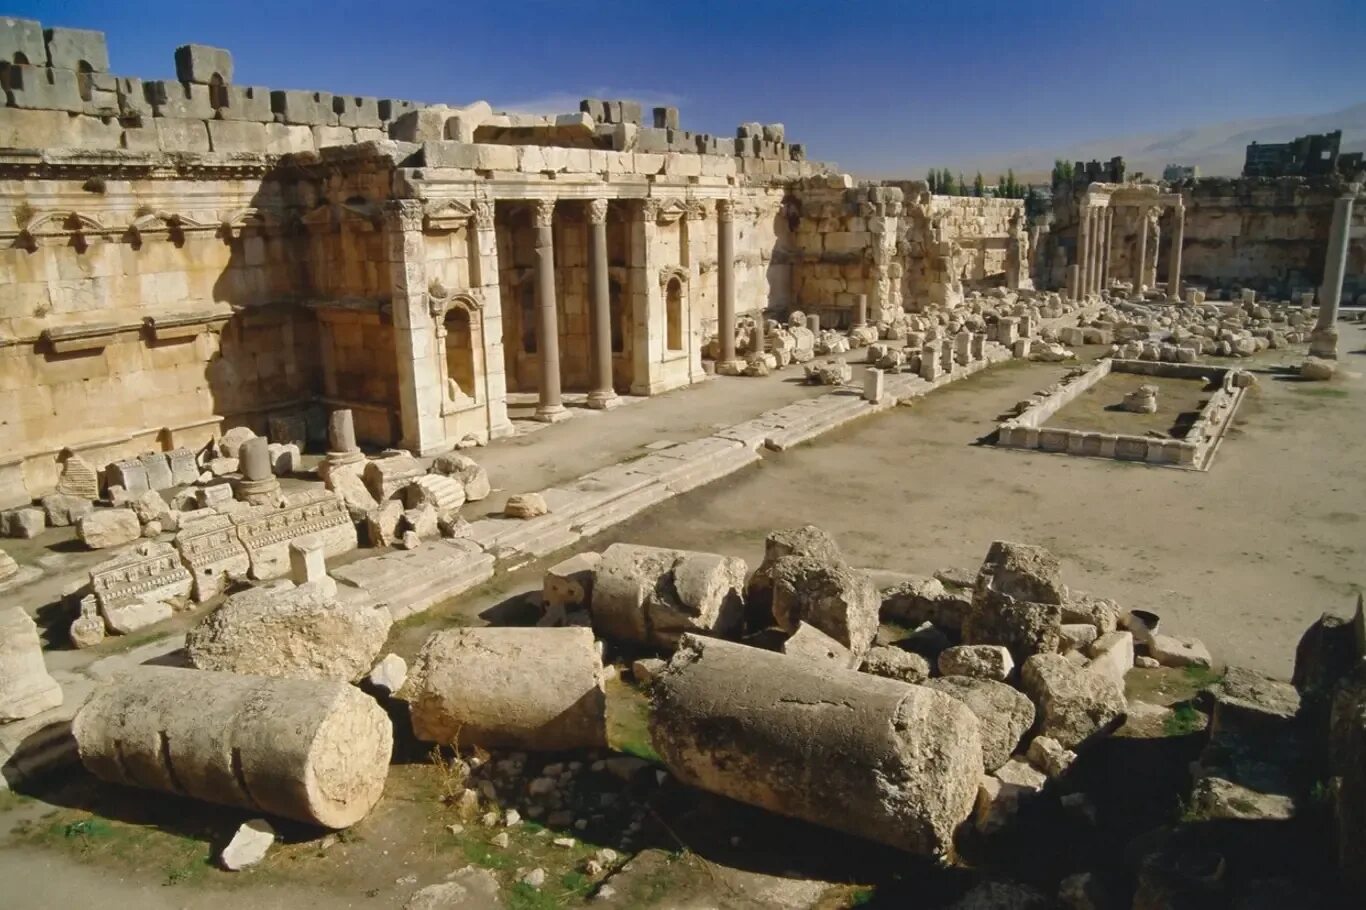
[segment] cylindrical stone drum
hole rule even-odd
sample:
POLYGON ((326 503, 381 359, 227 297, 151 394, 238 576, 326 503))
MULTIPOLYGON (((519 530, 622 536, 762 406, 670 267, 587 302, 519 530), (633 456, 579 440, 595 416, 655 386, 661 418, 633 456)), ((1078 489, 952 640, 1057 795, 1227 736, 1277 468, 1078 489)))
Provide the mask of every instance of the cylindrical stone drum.
POLYGON ((605 673, 598 644, 589 628, 507 628, 450 629, 435 633, 427 640, 399 696, 409 702, 414 735, 419 740, 444 744, 545 751, 606 746, 605 673))
POLYGON ((940 856, 950 852, 954 830, 971 814, 984 765, 977 720, 966 706, 941 692, 863 673, 824 667, 808 661, 729 642, 686 635, 668 666, 651 683, 650 731, 653 747, 673 775, 687 784, 781 814, 889 844, 917 854, 940 856))
POLYGON ((260 811, 329 828, 345 828, 365 817, 383 791, 392 751, 392 724, 379 704, 359 690, 342 682, 268 678, 221 672, 143 666, 98 689, 75 717, 73 731, 84 767, 102 780, 260 811))

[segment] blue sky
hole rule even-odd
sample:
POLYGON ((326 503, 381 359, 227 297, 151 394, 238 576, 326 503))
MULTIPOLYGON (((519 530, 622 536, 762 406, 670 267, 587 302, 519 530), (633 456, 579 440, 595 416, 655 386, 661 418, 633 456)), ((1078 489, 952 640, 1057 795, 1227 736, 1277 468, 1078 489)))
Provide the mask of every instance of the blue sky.
POLYGON ((497 108, 574 109, 580 96, 637 97, 646 103, 678 104, 684 128, 727 135, 742 121, 784 122, 790 141, 805 141, 812 156, 856 172, 918 176, 931 164, 953 164, 990 154, 1277 114, 1327 112, 1366 100, 1366 0, 1197 0, 1002 2, 899 2, 661 0, 580 2, 506 0, 496 3, 334 0, 328 3, 99 0, 0 2, 0 13, 107 32, 113 71, 142 77, 174 77, 173 47, 185 43, 217 44, 234 52, 237 83, 463 104, 484 97, 497 108))

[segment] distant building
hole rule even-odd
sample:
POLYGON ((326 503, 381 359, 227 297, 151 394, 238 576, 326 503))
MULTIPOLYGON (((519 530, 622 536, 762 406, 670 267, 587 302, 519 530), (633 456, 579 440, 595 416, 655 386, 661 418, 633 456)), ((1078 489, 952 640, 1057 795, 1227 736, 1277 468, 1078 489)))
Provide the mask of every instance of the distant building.
POLYGON ((1340 155, 1341 131, 1336 130, 1330 133, 1305 135, 1287 143, 1252 143, 1247 146, 1243 177, 1258 177, 1312 176, 1355 171, 1361 168, 1362 157, 1360 153, 1340 155))
POLYGON ((1200 176, 1200 170, 1198 166, 1179 165, 1175 164, 1170 164, 1164 167, 1162 178, 1164 182, 1175 182, 1198 179, 1200 176))

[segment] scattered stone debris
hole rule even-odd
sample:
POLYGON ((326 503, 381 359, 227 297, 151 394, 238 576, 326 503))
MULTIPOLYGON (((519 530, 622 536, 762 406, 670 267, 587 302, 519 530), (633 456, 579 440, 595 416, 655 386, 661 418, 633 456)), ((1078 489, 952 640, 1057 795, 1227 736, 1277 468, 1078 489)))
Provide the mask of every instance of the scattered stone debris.
POLYGON ((276 833, 269 823, 262 819, 253 819, 242 824, 221 853, 219 859, 223 868, 229 871, 239 871, 260 862, 274 844, 276 833))

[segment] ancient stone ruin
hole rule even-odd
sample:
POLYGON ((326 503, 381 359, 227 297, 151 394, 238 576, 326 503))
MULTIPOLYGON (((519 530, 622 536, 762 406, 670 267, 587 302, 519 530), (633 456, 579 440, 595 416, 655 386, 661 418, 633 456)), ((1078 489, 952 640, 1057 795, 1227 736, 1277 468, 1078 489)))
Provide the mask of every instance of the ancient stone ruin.
MULTIPOLYGON (((1181 907, 1327 906, 1366 887, 1366 618, 1327 611, 1299 640, 1290 682, 1238 665, 1249 638, 1276 641, 1289 667, 1292 606, 1215 638, 1204 600, 1151 555, 1210 504, 1298 480, 1290 455, 1354 447, 1366 273, 1358 154, 1321 167, 1256 166, 1240 179, 1127 175, 1123 159, 1080 163, 1023 198, 941 195, 920 179, 861 180, 817 160, 778 123, 740 123, 731 136, 685 130, 678 108, 594 97, 559 115, 512 113, 468 97, 433 103, 241 84, 229 50, 189 43, 168 54, 175 80, 115 75, 102 33, 0 17, 0 780, 27 799, 0 806, 4 844, 108 870, 113 903, 165 864, 167 887, 209 873, 421 908, 520 906, 726 906, 1181 907), (1098 538, 1142 562, 1118 570, 1083 545, 1098 538), (972 570, 920 564, 947 551, 977 561, 972 570)), ((1340 596, 1359 589, 1355 466, 1331 460, 1287 514, 1257 500, 1202 535, 1229 548, 1200 568, 1214 594, 1252 599, 1240 584, 1292 526, 1320 552, 1294 571, 1340 596)))

